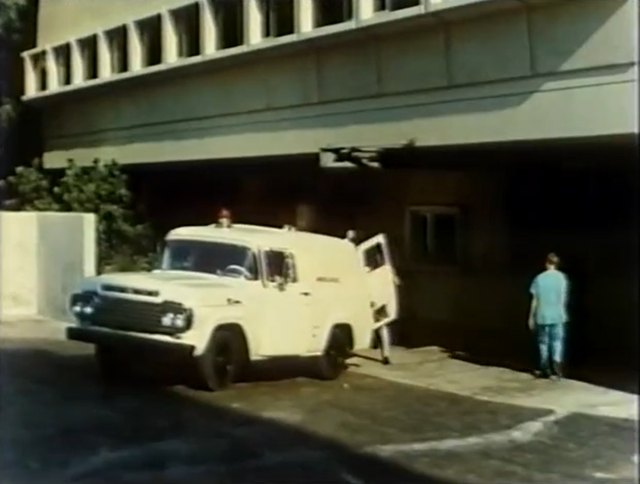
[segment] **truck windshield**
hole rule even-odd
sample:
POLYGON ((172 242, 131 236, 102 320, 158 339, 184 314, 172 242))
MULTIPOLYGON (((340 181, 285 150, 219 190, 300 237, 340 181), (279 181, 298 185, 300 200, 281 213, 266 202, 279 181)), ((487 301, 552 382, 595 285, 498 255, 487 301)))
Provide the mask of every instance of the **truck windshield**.
POLYGON ((243 278, 249 280, 258 280, 256 254, 250 249, 244 246, 225 243, 184 240, 172 240, 167 242, 164 251, 161 266, 161 270, 175 270, 196 272, 228 277, 243 278))

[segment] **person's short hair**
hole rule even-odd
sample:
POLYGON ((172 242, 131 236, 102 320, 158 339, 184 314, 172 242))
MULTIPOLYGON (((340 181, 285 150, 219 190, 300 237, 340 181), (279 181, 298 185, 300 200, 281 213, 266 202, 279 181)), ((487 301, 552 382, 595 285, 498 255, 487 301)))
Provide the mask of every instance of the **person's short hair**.
POLYGON ((552 252, 547 255, 546 260, 546 264, 551 266, 558 267, 560 263, 560 259, 557 254, 556 254, 552 252))

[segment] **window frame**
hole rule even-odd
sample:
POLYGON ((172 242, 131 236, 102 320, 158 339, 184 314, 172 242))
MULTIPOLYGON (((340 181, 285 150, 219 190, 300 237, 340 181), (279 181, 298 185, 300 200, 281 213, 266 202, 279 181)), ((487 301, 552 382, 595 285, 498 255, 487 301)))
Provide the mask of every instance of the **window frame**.
POLYGON ((88 82, 96 80, 99 78, 98 39, 97 33, 78 39, 78 44, 82 66, 82 82, 88 82))
POLYGON ((246 25, 247 11, 245 13, 244 2, 240 0, 236 0, 235 3, 228 0, 207 0, 212 10, 216 34, 216 43, 218 51, 222 51, 241 47, 246 45, 246 33, 247 29, 246 25), (231 43, 227 44, 228 36, 227 30, 231 25, 229 20, 225 21, 224 12, 225 8, 236 8, 236 19, 235 32, 237 39, 237 43, 231 43))
POLYGON ((267 254, 270 252, 279 252, 284 254, 285 256, 290 255, 293 261, 293 265, 294 279, 289 281, 285 281, 286 285, 299 283, 300 279, 298 267, 295 255, 290 249, 279 247, 265 247, 260 250, 260 257, 262 269, 263 281, 266 286, 272 285, 276 282, 269 280, 269 267, 267 261, 267 254))
POLYGON ((314 29, 319 29, 343 24, 345 23, 354 21, 356 17, 356 9, 353 0, 331 0, 331 2, 340 1, 343 15, 344 18, 345 11, 348 10, 350 15, 337 22, 321 23, 320 5, 324 4, 326 5, 327 0, 314 0, 312 5, 314 21, 314 29))
MULTIPOLYGON (((406 208, 405 217, 405 256, 410 265, 416 265, 422 268, 441 268, 458 269, 463 266, 464 252, 464 241, 465 236, 464 223, 464 211, 462 207, 451 205, 413 205, 406 208), (455 218, 456 235, 455 260, 451 261, 445 260, 439 260, 437 255, 423 257, 416 254, 415 248, 413 242, 412 215, 416 212, 424 216, 429 217, 428 220, 432 220, 432 217, 438 215, 449 215, 455 218)), ((432 241, 436 236, 428 233, 427 236, 432 241)))
POLYGON ((176 40, 176 53, 178 59, 188 59, 201 56, 203 52, 202 37, 202 13, 199 2, 194 2, 174 8, 170 11, 171 19, 175 30, 176 40), (195 31, 191 31, 190 28, 195 26, 195 31))
POLYGON ((129 46, 129 32, 125 25, 121 25, 110 29, 105 32, 107 47, 109 54, 109 69, 112 76, 122 74, 130 71, 129 59, 130 55, 129 46), (120 59, 121 63, 117 64, 116 59, 120 59))
POLYGON ((413 8, 420 7, 421 3, 419 0, 412 0, 416 2, 414 5, 402 6, 398 6, 397 3, 400 0, 377 0, 374 4, 374 11, 377 15, 379 13, 400 11, 413 8))
POLYGON ((296 34, 296 11, 298 7, 296 5, 296 0, 260 0, 261 23, 262 35, 262 39, 272 39, 285 37, 296 34), (282 1, 287 1, 291 3, 292 22, 290 27, 291 31, 286 33, 278 33, 276 27, 279 25, 277 21, 277 10, 274 5, 282 1))
POLYGON ((135 22, 138 33, 140 44, 140 65, 142 69, 152 68, 161 65, 165 64, 163 57, 163 31, 162 18, 160 12, 146 17, 135 22), (156 44, 149 44, 155 38, 156 44))

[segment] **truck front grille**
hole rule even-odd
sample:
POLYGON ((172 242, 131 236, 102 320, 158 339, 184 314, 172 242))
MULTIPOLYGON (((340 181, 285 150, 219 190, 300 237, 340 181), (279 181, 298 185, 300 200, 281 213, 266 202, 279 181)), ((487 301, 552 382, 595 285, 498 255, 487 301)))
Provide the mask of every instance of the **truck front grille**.
POLYGON ((161 326, 161 317, 167 313, 183 313, 187 310, 183 305, 175 302, 166 301, 159 303, 140 301, 114 297, 101 296, 90 321, 95 325, 108 328, 132 331, 150 333, 174 334, 185 330, 172 327, 161 326))

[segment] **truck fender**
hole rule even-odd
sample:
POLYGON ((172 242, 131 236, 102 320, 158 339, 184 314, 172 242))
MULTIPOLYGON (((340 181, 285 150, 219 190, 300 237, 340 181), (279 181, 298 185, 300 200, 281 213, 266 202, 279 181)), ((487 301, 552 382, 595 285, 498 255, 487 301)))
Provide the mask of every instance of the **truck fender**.
POLYGON ((199 356, 205 353, 208 349, 213 338, 217 331, 224 330, 231 332, 241 341, 244 352, 243 358, 249 361, 250 353, 249 341, 245 332, 240 323, 236 322, 231 322, 227 320, 220 321, 213 325, 208 336, 205 340, 202 345, 198 345, 194 352, 194 356, 199 356))

